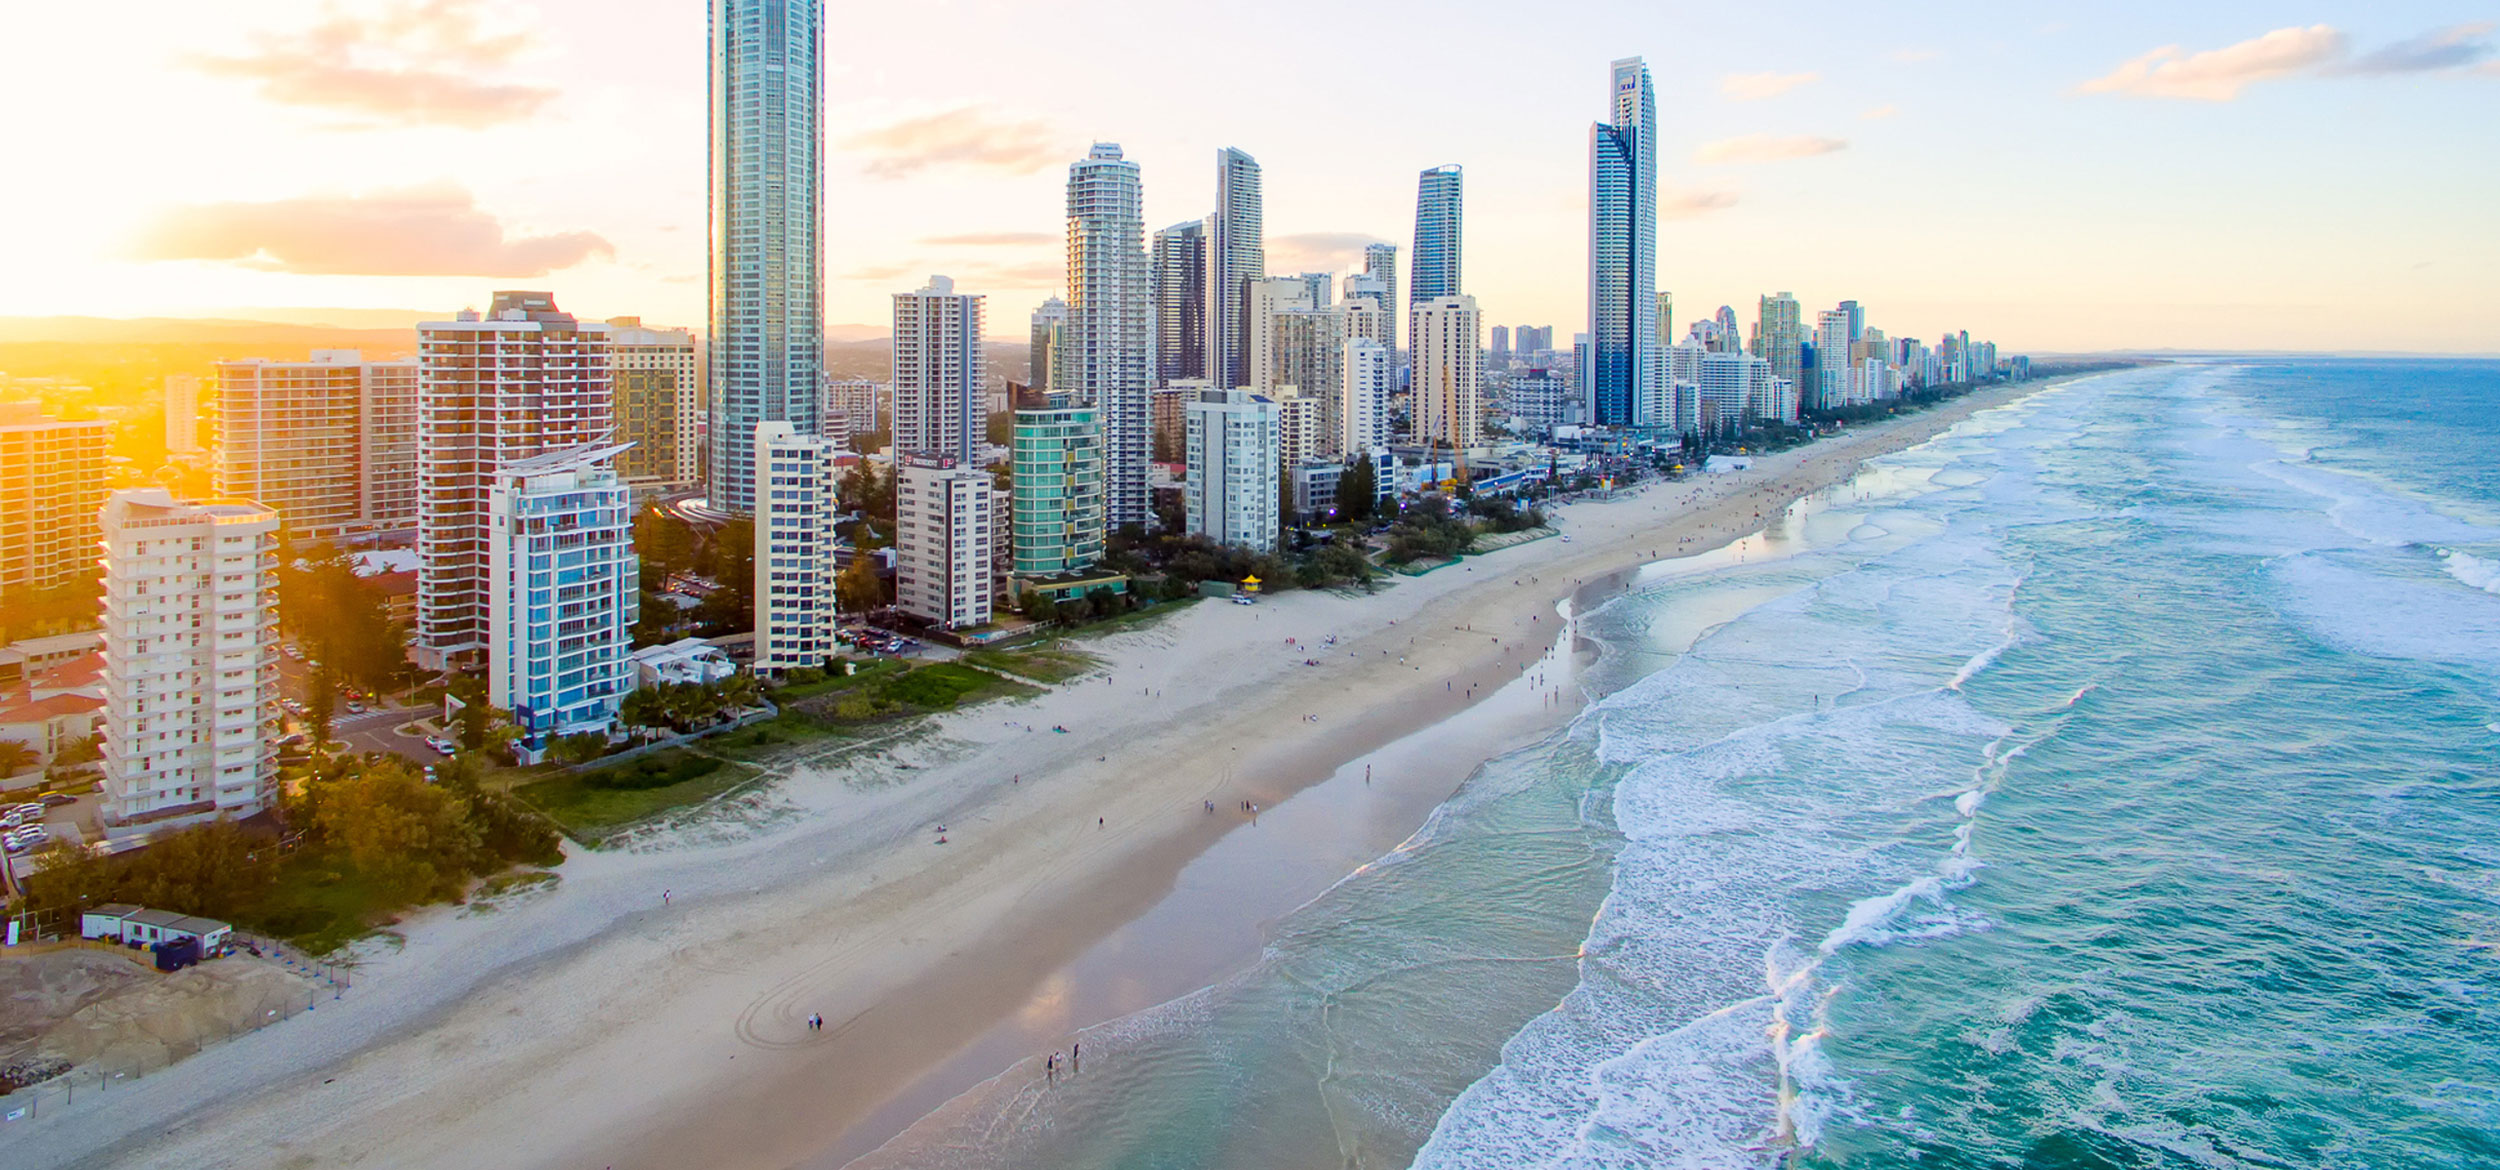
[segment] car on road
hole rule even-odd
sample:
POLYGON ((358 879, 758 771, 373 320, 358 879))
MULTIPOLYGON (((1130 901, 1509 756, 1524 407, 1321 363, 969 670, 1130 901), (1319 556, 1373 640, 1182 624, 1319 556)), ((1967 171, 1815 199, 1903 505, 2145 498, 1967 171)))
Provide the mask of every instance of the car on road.
POLYGON ((441 755, 448 756, 456 754, 457 746, 452 740, 439 736, 433 736, 426 739, 427 745, 441 755))
POLYGON ((288 658, 299 660, 303 658, 302 651, 293 643, 282 644, 282 651, 288 658))
POLYGON ((345 704, 345 709, 351 714, 362 714, 369 710, 368 706, 361 701, 351 700, 345 704))
POLYGON ((62 792, 46 793, 40 800, 43 805, 56 807, 74 804, 78 798, 73 795, 62 792))

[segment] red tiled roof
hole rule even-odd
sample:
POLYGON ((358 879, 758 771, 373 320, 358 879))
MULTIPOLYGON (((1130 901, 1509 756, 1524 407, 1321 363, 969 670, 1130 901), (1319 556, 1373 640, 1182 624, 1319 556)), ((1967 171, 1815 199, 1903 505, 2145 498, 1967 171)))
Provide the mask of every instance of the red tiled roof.
POLYGON ((75 694, 59 694, 40 700, 18 703, 0 710, 0 724, 21 724, 45 721, 58 716, 95 712, 106 706, 102 700, 75 694))

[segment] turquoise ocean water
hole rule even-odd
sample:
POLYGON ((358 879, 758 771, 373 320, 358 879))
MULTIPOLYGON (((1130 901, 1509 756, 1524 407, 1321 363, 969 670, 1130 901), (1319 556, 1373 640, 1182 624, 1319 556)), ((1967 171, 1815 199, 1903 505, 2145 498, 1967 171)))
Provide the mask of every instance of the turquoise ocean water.
POLYGON ((1606 650, 1588 681, 1602 697, 1563 735, 1487 764, 1410 842, 1286 918, 1256 967, 1214 988, 1088 1033, 1087 1051, 1118 1054, 1062 1083, 985 1085, 868 1160, 868 1165, 1122 1167, 2478 1167, 2500 1165, 2500 474, 2500 362, 2310 362, 2181 365, 2094 377, 1985 414, 1795 509, 1740 550, 1658 566, 1581 624, 1606 650))

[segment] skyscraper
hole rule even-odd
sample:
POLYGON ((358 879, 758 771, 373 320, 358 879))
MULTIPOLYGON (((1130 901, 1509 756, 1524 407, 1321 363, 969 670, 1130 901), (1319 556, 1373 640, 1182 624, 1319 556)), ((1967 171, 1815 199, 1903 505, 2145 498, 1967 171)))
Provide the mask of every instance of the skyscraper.
POLYGON ((1428 169, 1420 173, 1411 279, 1407 290, 1411 315, 1430 299, 1462 294, 1462 245, 1463 239, 1462 168, 1454 164, 1428 169))
POLYGON ((798 434, 788 422, 766 421, 756 429, 753 595, 755 629, 752 666, 768 678, 802 667, 819 667, 836 652, 838 560, 836 461, 842 447, 828 438, 798 434))
POLYGON ((1065 386, 1054 380, 1054 389, 1072 392, 1100 413, 1105 437, 1105 512, 1110 527, 1153 524, 1149 485, 1151 443, 1148 386, 1153 370, 1153 310, 1142 220, 1142 184, 1138 164, 1124 159, 1117 143, 1095 143, 1085 159, 1071 165, 1067 191, 1068 356, 1058 363, 1065 386))
POLYGON ((454 321, 420 323, 417 458, 419 580, 415 657, 425 669, 439 670, 484 654, 489 634, 488 560, 491 542, 487 498, 499 468, 543 454, 601 441, 612 433, 610 328, 602 323, 584 323, 561 311, 546 292, 498 291, 486 316, 463 310, 454 321))
POLYGON ((1034 390, 1048 392, 1054 385, 1056 363, 1063 350, 1063 341, 1068 322, 1068 305, 1062 298, 1054 296, 1045 300, 1032 314, 1028 362, 1029 385, 1034 390))
POLYGON ((1481 432, 1481 372, 1482 360, 1480 314, 1472 296, 1447 296, 1416 302, 1413 313, 1414 427, 1417 440, 1461 450, 1475 445, 1481 432))
POLYGON ((1612 122, 1592 125, 1590 144, 1590 244, 1591 368, 1583 372, 1590 420, 1600 426, 1650 426, 1666 421, 1653 418, 1660 372, 1656 317, 1656 125, 1654 96, 1649 73, 1640 58, 1627 58, 1611 64, 1612 122))
POLYGON ((30 594, 94 578, 97 512, 106 495, 106 461, 115 424, 107 420, 64 421, 45 414, 37 402, 0 403, 0 601, 12 601, 30 594))
POLYGON ((1760 344, 1759 355, 1771 363, 1773 376, 1796 384, 1800 382, 1802 362, 1801 348, 1806 340, 1800 304, 1792 293, 1784 291, 1760 298, 1755 336, 1760 344))
POLYGON ((1212 218, 1180 222, 1155 233, 1152 242, 1151 279, 1155 320, 1156 366, 1154 384, 1161 387, 1177 380, 1208 378, 1207 286, 1208 237, 1212 218))
POLYGON ((105 795, 101 816, 112 825, 143 819, 170 827, 217 818, 241 819, 277 802, 276 732, 280 702, 275 598, 278 515, 252 503, 206 504, 179 502, 163 487, 114 492, 100 511, 104 573, 103 640, 105 703, 102 743, 105 795))
POLYGON ((166 448, 170 454, 198 453, 202 447, 199 437, 199 398, 200 380, 195 374, 167 375, 163 380, 166 448))
POLYGON ((689 330, 646 328, 638 317, 609 318, 618 439, 636 444, 617 459, 617 472, 630 482, 674 484, 696 482, 699 463, 696 440, 700 393, 698 346, 689 330))
POLYGON ((304 362, 278 362, 256 359, 217 362, 220 443, 215 466, 216 491, 224 497, 253 500, 277 511, 289 536, 334 539, 344 534, 411 530, 417 523, 418 362, 409 360, 367 362, 358 350, 314 350, 304 362))
POLYGON ((1350 337, 1341 348, 1342 388, 1338 412, 1341 429, 1339 450, 1361 456, 1388 444, 1390 435, 1390 402, 1396 381, 1394 354, 1380 341, 1365 337, 1350 337))
POLYGON ((899 454, 897 476, 896 605, 903 612, 946 628, 977 626, 991 621, 996 591, 996 492, 991 475, 943 455, 899 454))
POLYGON ((816 433, 823 354, 820 165, 821 0, 710 0, 709 141, 711 503, 733 513, 751 513, 755 425, 766 420, 789 420, 803 433, 816 433))
POLYGON ((1217 208, 1207 221, 1208 278, 1207 291, 1208 359, 1213 368, 1208 375, 1220 389, 1249 384, 1249 282, 1265 278, 1261 168, 1248 153, 1229 147, 1218 150, 1217 208))
POLYGON ((1274 401, 1243 389, 1209 389, 1187 404, 1187 465, 1184 495, 1188 531, 1219 543, 1272 552, 1279 532, 1278 497, 1281 475, 1281 421, 1274 401))
POLYGON ((1381 309, 1387 314, 1389 334, 1383 341, 1393 355, 1400 347, 1401 333, 1397 324, 1403 317, 1399 300, 1399 283, 1397 271, 1397 248, 1394 244, 1376 243, 1366 245, 1364 252, 1364 275, 1380 282, 1382 300, 1381 309))
POLYGON ((590 443, 499 465, 491 474, 487 498, 487 592, 491 608, 488 662, 489 702, 510 712, 526 760, 534 760, 557 737, 611 731, 623 697, 635 687, 631 630, 639 615, 639 561, 633 546, 632 490, 617 475, 614 463, 624 444, 590 443))
POLYGON ((920 291, 893 294, 892 381, 895 451, 949 455, 967 466, 978 466, 977 455, 985 433, 981 396, 984 388, 983 331, 984 298, 978 294, 956 294, 951 278, 934 274, 920 291))

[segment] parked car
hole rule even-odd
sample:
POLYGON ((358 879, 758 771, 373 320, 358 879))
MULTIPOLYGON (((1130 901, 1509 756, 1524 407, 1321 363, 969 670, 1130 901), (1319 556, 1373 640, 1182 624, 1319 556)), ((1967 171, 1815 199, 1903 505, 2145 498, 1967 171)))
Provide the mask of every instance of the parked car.
POLYGON ((58 792, 46 793, 41 799, 42 804, 55 807, 69 805, 76 802, 77 797, 68 793, 58 792))
POLYGON ((441 755, 448 756, 456 754, 457 746, 452 740, 444 737, 436 736, 426 738, 426 744, 441 755))
POLYGON ((51 834, 48 828, 42 825, 31 825, 16 831, 11 835, 38 845, 48 842, 51 838, 51 834))
POLYGON ((345 708, 349 713, 356 714, 364 713, 369 710, 368 706, 363 702, 355 700, 350 700, 345 703, 345 708))

